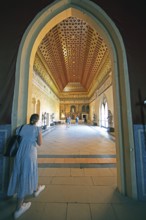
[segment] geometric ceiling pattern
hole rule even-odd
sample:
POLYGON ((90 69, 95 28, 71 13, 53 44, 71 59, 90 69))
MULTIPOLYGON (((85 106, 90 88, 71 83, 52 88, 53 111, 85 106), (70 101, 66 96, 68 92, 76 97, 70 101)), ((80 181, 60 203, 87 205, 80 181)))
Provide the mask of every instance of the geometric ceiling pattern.
MULTIPOLYGON (((108 61, 108 71, 111 67, 111 62, 109 62, 110 57, 108 49, 102 37, 86 22, 78 18, 74 17, 69 17, 59 23, 46 34, 39 46, 37 52, 34 67, 38 66, 37 62, 39 62, 39 65, 44 65, 49 78, 51 79, 58 91, 58 94, 63 94, 68 97, 73 94, 78 96, 82 94, 88 95, 92 87, 93 82, 98 79, 98 75, 102 79, 101 75, 101 71, 108 61), (39 58, 41 62, 38 61, 39 58)), ((39 70, 40 75, 42 76, 41 70, 39 70)))

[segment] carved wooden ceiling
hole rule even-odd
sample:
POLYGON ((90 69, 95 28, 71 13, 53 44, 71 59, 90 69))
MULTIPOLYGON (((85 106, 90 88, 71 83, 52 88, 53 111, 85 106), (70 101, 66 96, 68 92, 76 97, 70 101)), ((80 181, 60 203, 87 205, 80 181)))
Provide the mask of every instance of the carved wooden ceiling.
POLYGON ((49 85, 58 96, 60 98, 70 97, 76 95, 81 96, 88 97, 94 93, 100 83, 111 70, 111 62, 110 58, 109 51, 103 39, 89 24, 82 20, 75 17, 69 17, 61 22, 48 32, 42 41, 38 48, 35 60, 34 67, 40 75, 49 85))

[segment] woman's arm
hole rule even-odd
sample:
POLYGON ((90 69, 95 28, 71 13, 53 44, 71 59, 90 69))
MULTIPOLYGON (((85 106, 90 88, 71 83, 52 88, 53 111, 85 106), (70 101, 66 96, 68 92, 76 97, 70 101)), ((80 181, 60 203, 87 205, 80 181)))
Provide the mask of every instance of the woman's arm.
POLYGON ((37 143, 40 147, 42 144, 42 134, 40 130, 38 136, 37 141, 37 143))

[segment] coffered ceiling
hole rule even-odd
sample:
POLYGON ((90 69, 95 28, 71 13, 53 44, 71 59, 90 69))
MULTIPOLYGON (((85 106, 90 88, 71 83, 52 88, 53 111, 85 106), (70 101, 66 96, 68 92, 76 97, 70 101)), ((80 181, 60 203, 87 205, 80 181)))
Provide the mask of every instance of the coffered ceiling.
POLYGON ((106 45, 102 36, 93 29, 89 24, 82 20, 75 17, 69 17, 58 24, 46 34, 38 48, 36 55, 34 64, 34 68, 60 99, 67 98, 79 97, 90 98, 98 87, 102 82, 107 75, 111 70, 111 61, 109 51, 106 45))

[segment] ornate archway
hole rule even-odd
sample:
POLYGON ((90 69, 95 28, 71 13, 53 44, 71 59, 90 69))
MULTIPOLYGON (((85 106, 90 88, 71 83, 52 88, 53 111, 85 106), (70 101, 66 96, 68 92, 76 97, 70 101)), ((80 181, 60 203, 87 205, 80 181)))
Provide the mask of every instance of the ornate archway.
POLYGON ((33 68, 34 59, 37 48, 46 33, 58 23, 69 16, 76 16, 86 21, 103 36, 112 54, 112 64, 113 82, 115 106, 116 110, 115 112, 116 144, 117 153, 118 187, 119 190, 122 194, 127 195, 133 198, 137 198, 137 194, 135 168, 135 156, 133 150, 134 146, 132 126, 129 84, 127 62, 125 49, 122 38, 118 30, 112 21, 102 9, 94 3, 87 0, 80 1, 70 0, 64 0, 59 2, 57 1, 44 9, 37 15, 26 30, 20 45, 17 59, 16 72, 16 81, 14 95, 12 118, 12 128, 16 127, 19 124, 23 123, 28 120, 30 113, 31 92, 32 88, 31 87, 33 68), (125 148, 128 148, 130 153, 127 156, 125 148), (124 110, 120 107, 120 106, 124 106, 124 110))

